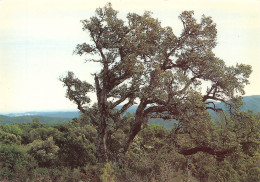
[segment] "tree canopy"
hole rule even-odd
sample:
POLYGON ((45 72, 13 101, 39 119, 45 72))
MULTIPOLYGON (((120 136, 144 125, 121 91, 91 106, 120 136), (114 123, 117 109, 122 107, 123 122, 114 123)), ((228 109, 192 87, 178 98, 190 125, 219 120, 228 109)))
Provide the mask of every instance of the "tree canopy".
MULTIPOLYGON (((211 18, 203 15, 199 21, 195 20, 193 11, 184 11, 178 16, 184 27, 180 35, 174 35, 172 27, 163 27, 160 21, 152 16, 152 12, 146 12, 142 15, 130 12, 124 20, 117 17, 118 12, 109 3, 103 8, 97 8, 95 16, 82 21, 84 31, 88 33, 91 41, 77 45, 75 53, 85 58, 87 62, 95 62, 101 64, 101 69, 93 75, 93 84, 80 80, 71 72, 61 80, 67 89, 66 96, 75 103, 80 111, 87 116, 89 122, 97 127, 97 148, 100 161, 105 161, 112 156, 108 155, 112 150, 109 146, 113 135, 127 126, 121 137, 117 153, 123 153, 127 152, 134 139, 151 118, 176 119, 176 125, 173 130, 176 134, 180 132, 190 133, 197 126, 209 127, 211 120, 207 110, 222 111, 216 107, 213 101, 224 102, 227 106, 231 115, 239 115, 239 108, 242 104, 240 96, 244 94, 244 86, 249 83, 248 79, 251 73, 251 66, 239 63, 235 66, 227 66, 223 60, 215 55, 213 50, 217 44, 217 30, 216 25, 211 18), (137 103, 138 107, 134 116, 128 117, 125 113, 127 109, 137 103), (96 92, 97 103, 91 105, 90 92, 96 92)), ((225 148, 218 151, 206 145, 201 144, 200 146, 193 146, 189 149, 180 149, 180 153, 187 155, 202 151, 215 155, 228 153, 232 148, 225 148)))

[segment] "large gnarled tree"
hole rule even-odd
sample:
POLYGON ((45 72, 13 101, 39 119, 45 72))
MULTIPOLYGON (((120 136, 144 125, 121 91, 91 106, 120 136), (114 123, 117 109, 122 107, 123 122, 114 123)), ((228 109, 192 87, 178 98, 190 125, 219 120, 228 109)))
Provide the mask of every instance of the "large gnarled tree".
MULTIPOLYGON (((152 17, 150 12, 145 12, 142 16, 135 13, 128 13, 126 21, 118 18, 115 10, 109 4, 96 10, 96 15, 87 20, 83 20, 83 30, 89 32, 90 42, 79 44, 76 48, 75 54, 86 56, 87 61, 100 63, 101 67, 100 71, 93 74, 94 85, 79 80, 71 71, 61 80, 67 88, 67 97, 77 104, 79 110, 89 117, 91 123, 97 127, 98 135, 97 147, 100 161, 106 161, 108 157, 107 139, 117 130, 125 124, 127 119, 124 114, 128 108, 138 103, 134 119, 130 125, 130 130, 125 136, 124 141, 119 152, 125 153, 138 133, 142 130, 142 126, 148 122, 150 118, 174 119, 178 121, 176 132, 189 127, 189 123, 197 116, 206 117, 205 122, 210 119, 206 113, 208 109, 218 112, 220 108, 216 108, 213 101, 219 101, 224 103, 230 108, 230 112, 236 112, 240 95, 244 93, 244 87, 248 82, 248 78, 251 72, 251 67, 243 64, 229 67, 225 65, 224 61, 216 57, 212 50, 216 45, 216 38, 217 32, 216 25, 210 17, 203 16, 199 22, 193 17, 193 11, 185 11, 178 17, 183 25, 183 30, 179 36, 174 35, 171 27, 162 27, 160 21, 152 17), (89 92, 96 92, 97 104, 90 106, 89 92), (206 91, 202 90, 207 87, 206 91)), ((188 155, 194 152, 202 151, 214 154, 218 152, 208 147, 199 146, 195 148, 180 151, 180 153, 188 155)))

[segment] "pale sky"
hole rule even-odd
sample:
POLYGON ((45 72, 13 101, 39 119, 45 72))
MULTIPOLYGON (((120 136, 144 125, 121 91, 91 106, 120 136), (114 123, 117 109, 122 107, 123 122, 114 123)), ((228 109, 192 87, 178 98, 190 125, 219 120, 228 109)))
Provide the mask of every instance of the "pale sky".
MULTIPOLYGON (((88 40, 86 33, 82 31, 80 20, 87 19, 94 14, 95 8, 102 7, 109 1, 97 0, 0 0, 0 113, 47 110, 67 110, 76 109, 76 106, 65 97, 65 89, 62 84, 58 79, 68 71, 73 71, 80 79, 92 82, 91 73, 95 72, 97 66, 93 64, 84 63, 84 57, 77 56, 72 54, 75 47, 78 43, 82 43, 88 40)), ((195 16, 199 19, 204 14, 212 17, 213 21, 217 24, 218 34, 218 44, 214 51, 218 57, 224 60, 227 65, 234 65, 237 63, 243 63, 252 65, 253 69, 253 73, 250 78, 251 85, 246 86, 246 95, 260 95, 260 0, 177 0, 149 0, 145 1, 135 0, 110 0, 114 9, 119 10, 119 16, 124 18, 128 12, 136 12, 142 14, 145 10, 153 12, 153 16, 161 21, 163 26, 172 26, 174 33, 178 35, 181 30, 181 23, 178 18, 179 14, 185 10, 194 10, 195 16)))

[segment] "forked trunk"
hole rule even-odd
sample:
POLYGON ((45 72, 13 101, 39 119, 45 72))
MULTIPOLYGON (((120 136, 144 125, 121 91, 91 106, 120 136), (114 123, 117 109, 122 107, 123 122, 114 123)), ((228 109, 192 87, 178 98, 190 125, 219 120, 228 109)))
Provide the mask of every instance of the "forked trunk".
POLYGON ((140 132, 142 128, 142 124, 146 122, 147 121, 148 121, 146 117, 143 114, 143 112, 146 106, 146 104, 143 104, 145 103, 141 101, 141 102, 138 107, 136 111, 135 122, 132 126, 129 133, 128 138, 127 138, 125 143, 123 147, 123 150, 120 152, 126 153, 128 150, 136 135, 140 132))

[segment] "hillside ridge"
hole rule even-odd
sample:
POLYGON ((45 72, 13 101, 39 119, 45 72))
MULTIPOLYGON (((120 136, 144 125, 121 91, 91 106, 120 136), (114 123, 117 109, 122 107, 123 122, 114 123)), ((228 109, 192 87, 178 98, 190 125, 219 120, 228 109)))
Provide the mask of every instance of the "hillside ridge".
MULTIPOLYGON (((47 124, 54 124, 65 123, 71 121, 72 118, 76 118, 80 116, 80 112, 78 111, 34 111, 30 112, 18 113, 0 114, 0 116, 1 124, 20 123, 25 123, 32 122, 34 118, 40 118, 40 121, 47 124)), ((251 110, 256 113, 260 111, 260 95, 253 95, 251 96, 244 96, 243 99, 244 104, 241 108, 241 110, 246 111, 251 110)), ((149 123, 152 124, 160 123, 164 122, 167 126, 165 127, 167 128, 171 127, 173 124, 173 122, 166 122, 164 120, 160 119, 151 119, 149 123)), ((137 110, 137 105, 134 105, 127 110, 127 112, 133 113, 137 110)), ((216 107, 219 108, 223 108, 226 106, 222 103, 216 103, 216 107)), ((123 106, 118 106, 118 110, 121 107, 123 106)))

